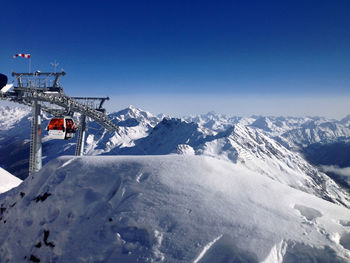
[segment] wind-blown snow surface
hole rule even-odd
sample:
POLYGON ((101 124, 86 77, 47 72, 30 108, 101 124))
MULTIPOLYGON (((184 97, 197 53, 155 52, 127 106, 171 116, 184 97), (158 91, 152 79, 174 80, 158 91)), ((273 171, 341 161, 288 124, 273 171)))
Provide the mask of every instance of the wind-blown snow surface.
POLYGON ((63 157, 50 162, 38 173, 28 178, 18 187, 0 196, 1 209, 0 230, 0 262, 95 262, 220 262, 350 262, 350 214, 348 209, 287 186, 251 171, 241 165, 208 157, 168 155, 164 156, 143 156, 63 157))
POLYGON ((0 166, 0 193, 3 193, 17 186, 23 181, 18 178, 14 176, 2 168, 0 166))

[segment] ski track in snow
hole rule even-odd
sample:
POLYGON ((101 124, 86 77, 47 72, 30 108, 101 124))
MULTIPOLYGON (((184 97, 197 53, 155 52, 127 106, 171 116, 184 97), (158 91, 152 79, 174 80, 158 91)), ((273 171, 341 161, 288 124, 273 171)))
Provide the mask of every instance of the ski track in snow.
POLYGON ((139 184, 141 181, 141 177, 142 179, 143 174, 141 171, 138 175, 137 173, 136 180, 139 184))
POLYGON ((204 247, 200 254, 198 256, 193 262, 194 263, 198 263, 203 257, 206 253, 212 246, 212 245, 220 239, 223 235, 220 235, 212 241, 210 242, 206 245, 204 247))

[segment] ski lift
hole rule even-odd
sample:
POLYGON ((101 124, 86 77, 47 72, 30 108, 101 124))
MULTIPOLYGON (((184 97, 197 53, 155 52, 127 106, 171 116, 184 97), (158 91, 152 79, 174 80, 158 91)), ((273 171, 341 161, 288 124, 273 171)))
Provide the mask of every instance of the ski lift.
POLYGON ((64 117, 56 117, 51 119, 49 124, 47 128, 48 132, 50 138, 55 139, 64 139, 66 140, 71 139, 75 136, 76 128, 72 117, 66 116, 64 117))

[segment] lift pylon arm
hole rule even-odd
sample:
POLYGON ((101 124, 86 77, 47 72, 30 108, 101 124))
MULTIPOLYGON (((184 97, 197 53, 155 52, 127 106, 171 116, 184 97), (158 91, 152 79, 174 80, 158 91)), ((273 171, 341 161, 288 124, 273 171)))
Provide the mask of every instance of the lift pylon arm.
POLYGON ((63 94, 56 95, 50 94, 40 93, 36 93, 38 94, 33 94, 33 97, 41 101, 45 101, 50 103, 55 104, 64 108, 68 108, 72 111, 81 113, 94 120, 102 126, 111 132, 118 131, 119 129, 108 117, 107 115, 101 112, 80 103, 63 94))
MULTIPOLYGON (((57 105, 68 110, 73 112, 77 112, 83 114, 92 119, 105 128, 110 132, 119 131, 119 127, 110 120, 107 115, 102 112, 97 110, 78 102, 66 95, 62 93, 50 93, 40 92, 30 88, 21 88, 21 91, 25 92, 26 96, 21 99, 18 99, 14 92, 0 94, 0 99, 4 99, 15 102, 30 106, 34 100, 42 101, 57 105)), ((42 110, 52 113, 53 112, 49 109, 44 108, 46 107, 42 107, 42 110)))

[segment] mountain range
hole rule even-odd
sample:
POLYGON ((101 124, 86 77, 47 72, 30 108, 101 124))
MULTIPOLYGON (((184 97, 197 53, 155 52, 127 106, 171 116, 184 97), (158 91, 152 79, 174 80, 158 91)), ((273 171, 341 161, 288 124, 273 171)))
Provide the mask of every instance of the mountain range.
MULTIPOLYGON (((75 140, 52 140, 43 132, 43 170, 28 177, 28 159, 31 115, 29 109, 0 107, 0 166, 13 174, 0 170, 1 185, 6 188, 0 196, 1 213, 0 223, 7 226, 0 229, 0 262, 219 262, 260 262, 269 263, 308 262, 348 262, 350 258, 349 176, 343 172, 350 164, 348 154, 350 133, 349 116, 340 121, 317 117, 236 117, 212 113, 178 119, 163 115, 156 116, 131 106, 108 116, 120 127, 119 132, 110 133, 96 123, 89 121, 84 156, 74 158, 75 140)), ((43 114, 43 131, 51 117, 43 114)))
MULTIPOLYGON (((320 165, 341 165, 345 166, 350 164, 350 157, 343 158, 340 164, 337 159, 327 163, 318 160, 318 154, 325 148, 338 144, 349 150, 350 127, 349 116, 339 121, 316 117, 268 117, 254 116, 246 118, 228 116, 211 112, 200 116, 191 116, 180 119, 162 115, 157 116, 131 106, 127 108, 108 115, 120 128, 119 133, 110 133, 96 123, 89 122, 86 140, 85 155, 162 155, 166 154, 203 155, 241 164, 251 170, 288 185, 331 201, 349 207, 349 186, 347 177, 331 174, 332 178, 322 171, 320 165)), ((31 115, 29 109, 2 107, 0 111, 0 165, 21 179, 25 179, 27 175, 31 115)), ((44 131, 43 142, 43 160, 44 164, 58 156, 74 154, 75 140, 51 140, 44 131)), ((43 115, 43 130, 48 124, 49 116, 43 115)), ((337 146, 333 151, 337 153, 337 146)))

